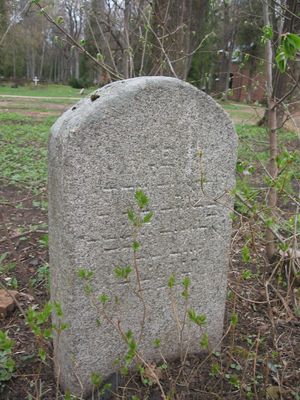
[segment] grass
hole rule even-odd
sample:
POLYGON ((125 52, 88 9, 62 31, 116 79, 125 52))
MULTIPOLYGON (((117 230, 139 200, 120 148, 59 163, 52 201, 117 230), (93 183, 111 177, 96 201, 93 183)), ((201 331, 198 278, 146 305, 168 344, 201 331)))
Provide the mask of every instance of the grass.
POLYGON ((0 157, 1 170, 0 174, 0 178, 8 180, 13 184, 22 184, 33 189, 44 187, 47 179, 47 153, 46 146, 50 127, 54 122, 57 117, 46 118, 41 121, 16 113, 0 113, 0 144, 1 148, 0 157))
MULTIPOLYGON (((76 96, 72 97, 68 99, 69 98, 64 97, 60 98, 59 97, 55 98, 51 98, 51 104, 65 104, 63 105, 70 104, 74 104, 74 101, 78 101, 73 99, 75 98, 73 97, 78 97, 79 100, 85 96, 79 96, 81 97, 76 96)), ((49 100, 47 99, 42 98, 38 98, 36 99, 31 99, 32 101, 37 102, 40 104, 49 104, 49 100)), ((87 94, 91 91, 93 91, 94 90, 89 90, 87 91, 86 91, 85 95, 87 94)))
MULTIPOLYGON (((56 85, 52 84, 46 85, 38 85, 36 88, 33 83, 32 85, 20 86, 17 88, 12 88, 9 86, 0 86, 0 95, 30 96, 53 97, 75 97, 79 98, 81 97, 79 93, 81 89, 75 89, 69 86, 65 85, 56 85)), ((90 88, 84 91, 88 93, 94 90, 96 88, 90 88)))
MULTIPOLYGON (((50 128, 57 118, 69 105, 74 103, 74 99, 56 98, 52 100, 47 99, 43 99, 37 98, 24 101, 20 101, 20 99, 5 99, 0 106, 0 161, 1 167, 0 178, 13 184, 17 184, 33 190, 44 188, 47 180, 47 142, 50 128)), ((21 87, 16 89, 0 87, 0 95, 6 93, 13 93, 19 95, 54 96, 73 96, 79 93, 79 90, 60 85, 50 85, 47 87, 21 87)))
MULTIPOLYGON (((263 127, 259 127, 255 125, 236 124, 236 128, 239 139, 239 149, 238 154, 239 158, 251 163, 255 162, 255 160, 267 162, 269 158, 269 154, 268 131, 263 127)), ((282 152, 286 148, 288 148, 291 143, 295 143, 297 140, 297 134, 293 132, 282 129, 278 131, 278 137, 279 147, 282 152)))

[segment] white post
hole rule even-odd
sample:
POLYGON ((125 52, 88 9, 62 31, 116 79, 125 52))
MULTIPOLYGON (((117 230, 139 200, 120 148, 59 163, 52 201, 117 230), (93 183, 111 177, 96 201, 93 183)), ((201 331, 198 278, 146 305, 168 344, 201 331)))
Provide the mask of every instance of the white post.
POLYGON ((36 75, 33 80, 35 84, 36 87, 39 81, 39 80, 36 75))

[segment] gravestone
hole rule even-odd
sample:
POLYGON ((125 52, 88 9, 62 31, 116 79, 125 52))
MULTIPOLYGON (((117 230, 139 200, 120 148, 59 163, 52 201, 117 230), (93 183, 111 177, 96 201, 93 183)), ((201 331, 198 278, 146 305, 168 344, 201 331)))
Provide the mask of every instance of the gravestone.
MULTIPOLYGON (((199 314, 205 314, 207 319, 207 331, 211 347, 217 346, 222 336, 231 227, 230 213, 233 203, 229 192, 234 188, 237 139, 229 117, 214 100, 191 85, 177 79, 164 77, 142 77, 112 83, 98 90, 63 114, 53 126, 49 144, 49 238, 52 300, 60 302, 64 313, 64 321, 71 326, 54 340, 55 363, 62 387, 70 389, 74 394, 87 396, 91 390, 90 376, 94 371, 107 378, 118 369, 115 360, 125 354, 127 348, 119 332, 101 317, 102 304, 96 299, 100 317, 84 290, 84 284, 78 277, 78 269, 84 268, 95 273, 90 285, 96 298, 103 293, 111 299, 106 306, 106 311, 114 323, 118 321, 123 332, 131 330, 137 341, 144 309, 138 293, 126 282, 116 278, 114 270, 116 266, 132 265, 132 225, 128 220, 127 210, 133 207, 135 190, 140 189, 150 198, 147 209, 155 212, 152 220, 141 228, 139 235, 140 248, 137 255, 146 313, 144 328, 139 347, 145 360, 154 361, 161 359, 153 344, 154 339, 160 339, 162 352, 166 358, 179 357, 178 331, 172 309, 172 298, 176 300, 180 320, 185 310, 181 281, 188 276, 191 282, 188 308, 199 314), (172 273, 177 280, 171 294, 167 284, 172 273)), ((187 321, 183 334, 183 346, 191 352, 198 352, 201 333, 198 326, 187 321)), ((131 272, 131 286, 135 286, 135 273, 131 272)))

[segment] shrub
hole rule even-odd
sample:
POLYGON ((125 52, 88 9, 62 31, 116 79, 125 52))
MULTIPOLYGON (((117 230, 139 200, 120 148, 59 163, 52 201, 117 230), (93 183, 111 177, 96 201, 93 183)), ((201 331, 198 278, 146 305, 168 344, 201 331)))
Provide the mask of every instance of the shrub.
POLYGON ((74 77, 72 77, 69 81, 69 86, 71 86, 73 88, 78 89, 87 88, 91 86, 91 82, 87 79, 84 78, 78 79, 74 77))

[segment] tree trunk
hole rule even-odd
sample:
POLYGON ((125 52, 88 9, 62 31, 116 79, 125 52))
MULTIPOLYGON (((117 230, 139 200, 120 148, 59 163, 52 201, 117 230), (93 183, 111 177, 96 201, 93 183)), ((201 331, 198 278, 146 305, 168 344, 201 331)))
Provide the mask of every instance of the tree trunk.
POLYGON ((13 48, 13 78, 15 81, 17 76, 16 69, 16 50, 14 45, 13 48))
POLYGON ((252 57, 250 57, 249 66, 249 77, 247 83, 247 100, 246 98, 247 103, 252 103, 253 91, 253 79, 254 73, 256 69, 256 63, 254 58, 252 57))
MULTIPOLYGON (((283 34, 288 32, 293 33, 299 34, 300 30, 300 23, 299 18, 297 18, 292 14, 299 15, 300 9, 300 2, 297 0, 287 0, 286 5, 286 9, 284 21, 282 31, 283 34)), ((275 75, 273 84, 274 90, 274 96, 278 101, 285 96, 289 89, 293 86, 294 82, 290 78, 289 74, 281 73, 277 70, 275 75)), ((277 127, 281 127, 284 122, 285 111, 282 103, 277 111, 277 127)), ((286 103, 289 103, 291 96, 288 96, 285 100, 286 103)), ((290 63, 291 69, 292 71, 294 66, 293 63, 290 63)), ((299 88, 298 91, 299 94, 299 88)))
POLYGON ((123 71, 123 75, 125 79, 129 78, 130 76, 129 64, 130 62, 130 51, 129 30, 130 10, 130 0, 125 0, 124 19, 124 27, 123 48, 123 71))
MULTIPOLYGON (((284 21, 282 29, 283 34, 288 32, 293 33, 299 34, 300 30, 300 19, 294 16, 299 15, 300 11, 300 2, 297 0, 287 0, 286 5, 284 16, 284 21)), ((277 69, 275 74, 273 78, 273 95, 274 99, 279 100, 285 96, 289 89, 294 83, 290 78, 288 74, 282 73, 277 69)), ((276 122, 277 128, 281 128, 284 122, 285 111, 282 103, 277 109, 276 122)), ((258 122, 258 126, 266 125, 268 120, 268 111, 266 108, 263 118, 258 122)), ((293 70, 297 69, 297 62, 290 62, 291 69, 293 72, 294 76, 296 76, 293 70)), ((284 100, 288 103, 294 95, 293 93, 284 100)), ((294 92, 300 94, 299 93, 299 89, 294 92)))
POLYGON ((162 75, 175 75, 171 69, 170 64, 178 77, 185 80, 186 79, 190 69, 193 53, 199 43, 201 35, 201 29, 205 16, 208 4, 208 0, 158 0, 154 1, 153 29, 158 37, 153 39, 154 49, 152 64, 152 73, 162 75))
POLYGON ((33 48, 31 48, 31 79, 33 79, 36 75, 36 69, 35 56, 35 52, 33 48))
POLYGON ((41 60, 39 74, 39 78, 42 79, 43 74, 44 58, 45 52, 45 48, 46 44, 44 40, 42 50, 41 60))
POLYGON ((219 70, 218 79, 216 86, 217 93, 227 100, 228 95, 229 83, 232 61, 232 55, 234 47, 237 27, 237 21, 238 15, 239 5, 237 0, 233 0, 232 2, 224 1, 223 5, 224 7, 224 30, 223 35, 224 39, 222 53, 219 70))
POLYGON ((75 49, 75 56, 74 54, 75 62, 75 77, 78 81, 80 78, 80 57, 79 50, 77 49, 75 49))
MULTIPOLYGON (((269 174, 272 181, 267 197, 267 204, 271 218, 275 216, 275 211, 277 204, 277 192, 274 183, 278 173, 276 160, 278 153, 276 121, 276 104, 273 96, 272 71, 273 59, 272 44, 270 39, 266 40, 265 58, 265 62, 267 86, 268 114, 269 145, 270 152, 269 165, 269 174)), ((271 261, 276 251, 274 232, 267 228, 266 231, 266 251, 268 259, 271 261)), ((268 0, 263 3, 263 14, 265 26, 270 26, 269 11, 268 0)))

